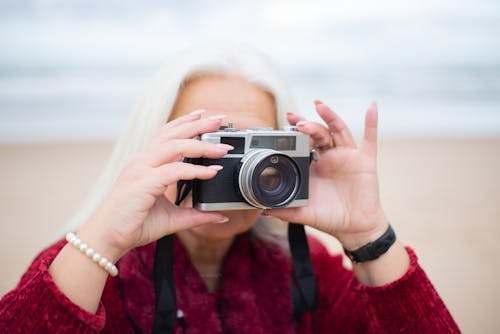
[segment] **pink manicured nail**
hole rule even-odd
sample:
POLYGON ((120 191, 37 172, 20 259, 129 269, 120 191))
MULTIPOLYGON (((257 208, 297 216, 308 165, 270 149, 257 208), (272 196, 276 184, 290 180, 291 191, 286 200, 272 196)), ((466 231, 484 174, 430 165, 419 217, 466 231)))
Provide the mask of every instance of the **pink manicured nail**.
POLYGON ((217 144, 217 147, 227 151, 233 150, 234 148, 233 146, 226 144, 217 144))
POLYGON ((229 218, 224 216, 225 217, 223 217, 214 223, 225 223, 229 221, 229 218))
POLYGON ((212 120, 221 120, 227 117, 226 115, 213 115, 215 116, 211 116, 207 119, 212 120))
POLYGON ((219 165, 211 165, 207 166, 207 167, 213 170, 219 171, 223 169, 223 166, 219 165))
POLYGON ((296 126, 303 126, 308 123, 307 122, 307 121, 300 121, 296 123, 296 126))
POLYGON ((316 105, 325 104, 319 100, 314 100, 314 104, 316 105))
POLYGON ((199 109, 194 111, 193 110, 190 114, 189 112, 189 115, 200 115, 206 112, 206 110, 204 109, 199 109))

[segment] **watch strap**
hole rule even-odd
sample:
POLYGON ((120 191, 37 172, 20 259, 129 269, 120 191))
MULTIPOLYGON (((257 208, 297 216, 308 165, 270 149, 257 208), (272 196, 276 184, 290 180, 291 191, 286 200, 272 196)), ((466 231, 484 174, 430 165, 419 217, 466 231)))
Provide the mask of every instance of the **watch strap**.
POLYGON ((351 251, 344 248, 344 251, 348 258, 354 263, 360 263, 369 261, 374 260, 378 258, 389 250, 389 249, 394 243, 396 239, 396 236, 390 224, 389 224, 388 228, 384 234, 376 240, 365 245, 355 250, 351 251))

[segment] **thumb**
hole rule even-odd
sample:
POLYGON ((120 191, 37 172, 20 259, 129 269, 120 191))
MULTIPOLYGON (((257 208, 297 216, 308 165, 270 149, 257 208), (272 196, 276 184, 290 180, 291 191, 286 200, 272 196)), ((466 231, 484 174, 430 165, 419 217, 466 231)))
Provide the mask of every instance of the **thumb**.
POLYGON ((171 227, 175 232, 206 224, 217 223, 225 223, 229 221, 229 218, 219 213, 213 212, 206 212, 193 208, 182 208, 176 207, 171 214, 172 222, 171 227))
POLYGON ((366 113, 365 118, 365 127, 364 136, 363 147, 373 154, 377 155, 376 154, 377 150, 378 125, 378 108, 376 103, 372 102, 366 113))

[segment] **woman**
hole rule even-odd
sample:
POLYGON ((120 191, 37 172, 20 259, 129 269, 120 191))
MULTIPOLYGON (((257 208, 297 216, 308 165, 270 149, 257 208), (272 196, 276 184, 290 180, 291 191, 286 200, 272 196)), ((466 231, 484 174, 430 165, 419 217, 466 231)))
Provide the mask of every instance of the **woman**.
POLYGON ((411 251, 396 240, 375 258, 353 263, 353 271, 343 269, 340 256, 331 256, 318 241, 309 240, 318 287, 319 304, 317 309, 294 318, 290 292, 291 266, 287 249, 283 245, 283 224, 276 219, 304 224, 328 233, 339 240, 346 250, 354 251, 387 236, 389 223, 380 203, 376 165, 377 145, 377 106, 372 103, 366 114, 364 139, 358 147, 344 122, 322 102, 315 101, 315 109, 325 124, 307 121, 294 112, 292 101, 278 76, 263 58, 246 50, 185 52, 177 61, 161 70, 152 89, 139 106, 118 143, 108 166, 87 203, 75 218, 71 227, 77 234, 48 248, 37 257, 16 288, 1 299, 0 328, 7 332, 102 332, 109 333, 152 332, 155 304, 152 278, 155 242, 166 235, 175 234, 174 269, 178 311, 175 333, 305 333, 416 332, 429 333, 460 332, 411 251), (174 205, 177 181, 212 178, 222 169, 220 165, 205 166, 189 164, 183 158, 221 158, 233 149, 230 145, 202 142, 192 138, 214 130, 231 121, 240 129, 257 126, 279 128, 288 122, 310 137, 319 159, 310 166, 309 203, 306 207, 205 212, 192 208, 189 196, 178 206, 174 205), (101 267, 88 258, 88 247, 80 247, 83 241, 102 255, 101 267))

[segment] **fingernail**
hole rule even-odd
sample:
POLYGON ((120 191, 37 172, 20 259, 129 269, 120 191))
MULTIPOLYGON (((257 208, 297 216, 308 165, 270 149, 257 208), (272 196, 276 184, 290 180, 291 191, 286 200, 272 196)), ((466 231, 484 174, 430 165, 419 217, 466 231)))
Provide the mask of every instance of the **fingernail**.
POLYGON ((314 100, 314 104, 317 105, 323 104, 323 102, 319 100, 314 100))
POLYGON ((213 115, 215 116, 211 116, 207 119, 212 120, 221 120, 225 118, 226 117, 228 116, 224 115, 213 115))
POLYGON ((233 146, 226 144, 217 144, 217 147, 227 151, 233 150, 234 148, 233 146))
POLYGON ((189 115, 200 115, 204 113, 205 112, 207 111, 204 109, 199 109, 194 111, 193 110, 190 114, 189 112, 189 115))
POLYGON ((225 223, 229 221, 229 218, 224 216, 222 218, 215 222, 218 223, 225 223))
POLYGON ((219 165, 208 165, 210 166, 206 166, 210 169, 214 170, 219 171, 223 169, 223 166, 219 165))
POLYGON ((307 122, 307 121, 300 121, 296 123, 296 126, 303 126, 308 123, 307 122))

